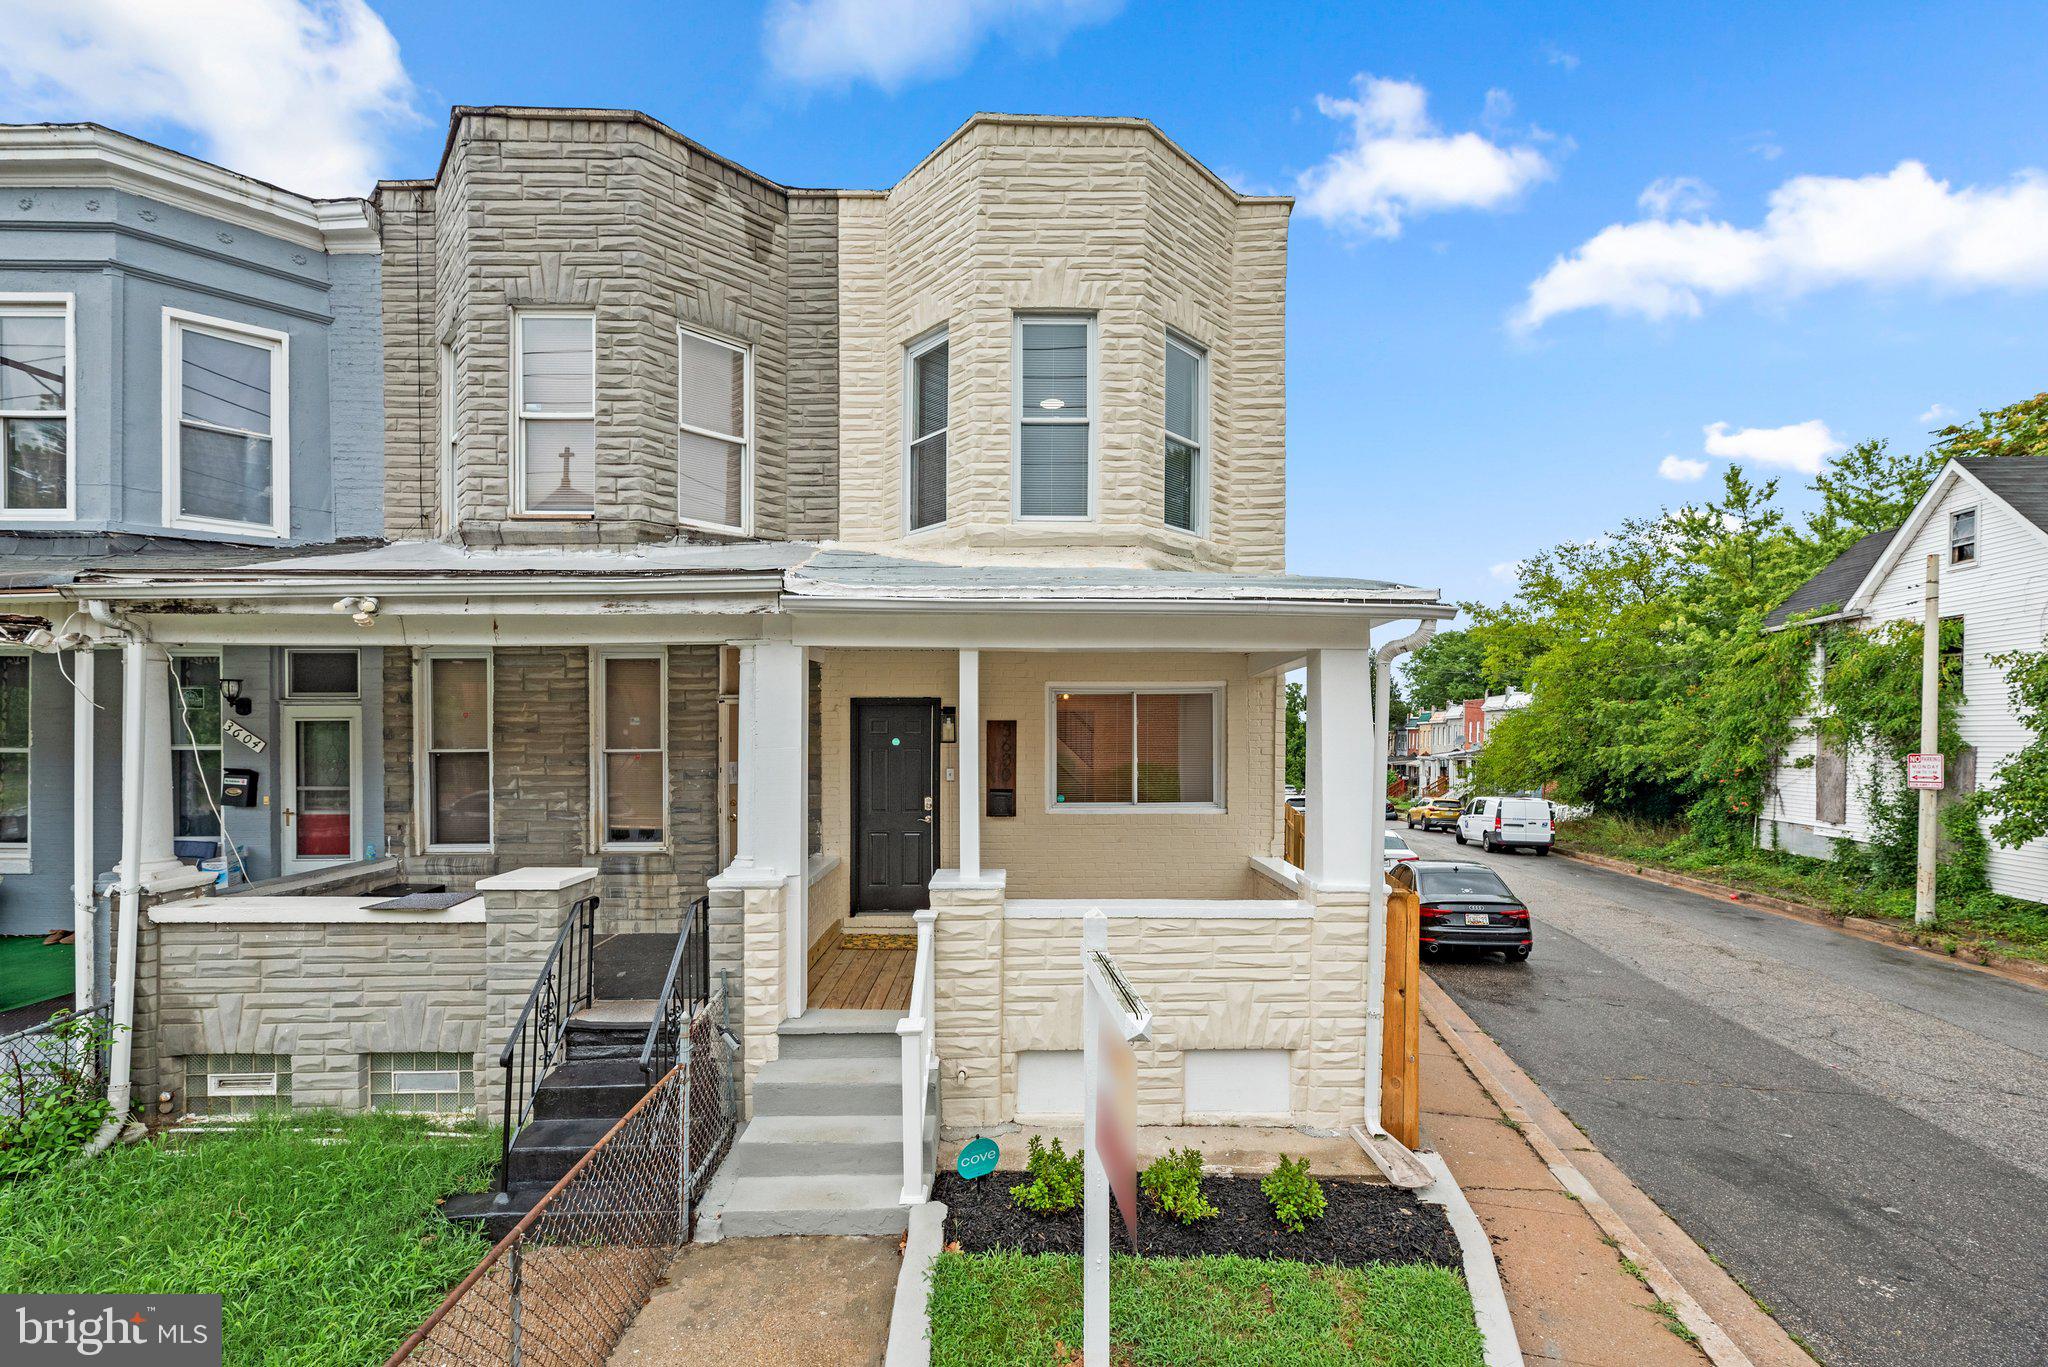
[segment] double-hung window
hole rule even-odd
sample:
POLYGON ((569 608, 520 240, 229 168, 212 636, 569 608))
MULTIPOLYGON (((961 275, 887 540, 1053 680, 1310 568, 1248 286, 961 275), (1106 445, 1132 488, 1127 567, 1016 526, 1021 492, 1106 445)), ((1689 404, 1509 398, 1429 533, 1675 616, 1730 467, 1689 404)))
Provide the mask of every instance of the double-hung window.
POLYGON ((437 349, 437 387, 439 402, 439 463, 438 496, 435 524, 439 532, 444 535, 454 531, 458 523, 456 512, 457 454, 456 422, 457 409, 455 353, 452 344, 442 342, 437 349))
POLYGON ((0 653, 0 853, 23 854, 27 848, 29 819, 29 764, 31 695, 30 656, 22 653, 0 653))
POLYGON ((1207 356, 1202 350, 1169 334, 1166 341, 1164 520, 1168 526, 1194 532, 1202 515, 1206 477, 1205 454, 1207 356))
POLYGON ((1059 687, 1053 688, 1049 785, 1054 809, 1219 809, 1222 805, 1221 746, 1221 686, 1059 687))
POLYGON ((71 316, 68 296, 0 295, 0 519, 56 519, 70 516, 72 479, 71 316))
POLYGON ((598 670, 598 821, 603 845, 608 849, 656 847, 665 841, 667 790, 665 668, 661 652, 646 653, 608 652, 597 656, 598 670))
POLYGON ((283 538, 289 530, 288 339, 285 334, 175 310, 165 310, 166 449, 164 479, 166 524, 178 527, 283 538))
POLYGON ((1015 404, 1017 461, 1015 515, 1020 519, 1085 519, 1093 515, 1092 423, 1095 323, 1092 317, 1021 316, 1017 319, 1015 404))
POLYGON ((431 655, 425 662, 425 802, 427 821, 426 843, 430 848, 487 849, 492 844, 491 661, 489 656, 431 655))
POLYGON ((1963 565, 1975 562, 1977 558, 1977 509, 1971 508, 1952 513, 1950 520, 1950 541, 1949 564, 1954 565, 1963 565))
POLYGON ((587 517, 595 513, 596 463, 595 355, 595 315, 528 312, 515 316, 516 513, 527 516, 587 517))
POLYGON ((750 526, 752 453, 751 352, 746 348, 686 329, 679 329, 678 446, 678 516, 682 522, 715 530, 744 534, 750 526))
POLYGON ((173 769, 173 830, 175 837, 213 839, 222 835, 218 806, 222 773, 221 666, 219 655, 178 655, 171 658, 170 722, 173 769))
POLYGON ((946 522, 947 514, 947 479, 949 404, 949 345, 944 331, 911 346, 907 356, 906 470, 909 525, 912 531, 946 522))

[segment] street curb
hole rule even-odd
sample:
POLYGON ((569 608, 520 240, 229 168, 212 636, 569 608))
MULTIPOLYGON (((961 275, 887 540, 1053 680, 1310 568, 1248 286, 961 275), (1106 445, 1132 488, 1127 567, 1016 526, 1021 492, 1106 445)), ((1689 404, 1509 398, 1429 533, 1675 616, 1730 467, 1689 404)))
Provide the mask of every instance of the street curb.
POLYGON ((931 1270, 943 1247, 943 1234, 947 1208, 942 1202, 928 1201, 911 1208, 891 1318, 884 1367, 929 1367, 931 1350, 928 1316, 931 1270))
POLYGON ((1893 946, 1948 963, 2048 991, 2048 965, 1985 950, 1960 946, 1954 955, 1929 948, 1914 934, 1879 920, 1832 912, 1824 908, 1604 855, 1553 849, 1560 858, 1725 901, 1729 900, 1860 938, 1893 946))
MULTIPOLYGON (((1422 978, 1421 1010, 1460 1060, 1570 1195, 1582 1205, 1621 1255, 1633 1262, 1654 1294, 1672 1307, 1681 1323, 1697 1337, 1699 1347, 1716 1367, 1767 1367, 1745 1352, 1650 1244, 1610 1202, 1530 1112, 1510 1092, 1499 1074, 1508 1073, 1526 1090, 1541 1098, 1543 1092, 1426 973, 1422 978), (1483 1041, 1491 1059, 1481 1057, 1477 1041, 1483 1041)), ((1749 1326, 1757 1333, 1770 1335, 1784 1350, 1767 1361, 1810 1365, 1812 1360, 1760 1309, 1754 1313, 1769 1330, 1749 1326)), ((1698 1262, 1711 1271, 1701 1274, 1726 1278, 1721 1299, 1738 1298, 1741 1305, 1753 1304, 1747 1294, 1701 1251, 1698 1262)), ((1616 1168, 1607 1180, 1626 1185, 1632 1204, 1658 1208, 1616 1168)), ((1674 1223, 1669 1228, 1692 1243, 1674 1223)), ((1559 1110, 1557 1120, 1570 1124, 1559 1110)))
POLYGON ((1459 1241, 1464 1274, 1482 1340, 1485 1367, 1524 1367, 1524 1360, 1489 1238, 1457 1181, 1440 1155, 1432 1152, 1416 1154, 1418 1160, 1436 1179, 1431 1185, 1413 1193, 1419 1202, 1441 1205, 1459 1241))

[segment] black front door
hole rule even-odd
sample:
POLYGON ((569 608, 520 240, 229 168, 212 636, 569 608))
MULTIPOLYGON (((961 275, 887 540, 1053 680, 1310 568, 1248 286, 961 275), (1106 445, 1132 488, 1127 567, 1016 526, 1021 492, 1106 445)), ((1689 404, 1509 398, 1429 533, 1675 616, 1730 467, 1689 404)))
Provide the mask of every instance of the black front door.
POLYGON ((915 911, 929 906, 928 885, 937 864, 936 699, 855 699, 854 704, 855 750, 854 762, 855 849, 854 912, 915 911))

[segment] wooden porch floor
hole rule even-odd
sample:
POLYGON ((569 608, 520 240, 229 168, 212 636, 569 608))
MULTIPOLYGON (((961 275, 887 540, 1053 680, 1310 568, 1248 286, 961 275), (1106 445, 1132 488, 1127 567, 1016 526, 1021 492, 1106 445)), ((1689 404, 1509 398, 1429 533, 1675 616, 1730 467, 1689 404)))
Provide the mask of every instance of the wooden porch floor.
POLYGON ((828 1009, 860 1009, 906 1011, 909 1004, 915 961, 914 949, 849 947, 842 939, 817 951, 809 968, 808 1005, 828 1009))

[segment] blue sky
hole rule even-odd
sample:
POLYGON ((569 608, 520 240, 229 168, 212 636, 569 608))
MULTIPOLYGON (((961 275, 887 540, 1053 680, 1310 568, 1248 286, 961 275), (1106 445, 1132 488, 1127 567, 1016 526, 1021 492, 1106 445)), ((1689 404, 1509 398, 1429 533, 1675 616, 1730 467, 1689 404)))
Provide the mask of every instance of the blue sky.
POLYGON ((313 192, 359 188, 364 176, 430 174, 453 102, 635 106, 787 184, 888 185, 975 109, 1144 115, 1243 189, 1297 194, 1290 278, 1290 568, 1383 576, 1440 586, 1452 597, 1498 598, 1518 556, 1711 491, 1731 455, 1794 486, 1833 445, 1873 436, 1916 445, 1932 425, 2041 390, 2048 258, 2048 128, 2032 95, 2048 65, 2048 27, 2036 6, 1916 5, 1513 7, 1242 6, 1123 0, 793 0, 773 6, 611 3, 578 7, 507 0, 481 25, 476 6, 339 0, 12 0, 16 38, 0 56, 0 118, 94 117, 313 192))

